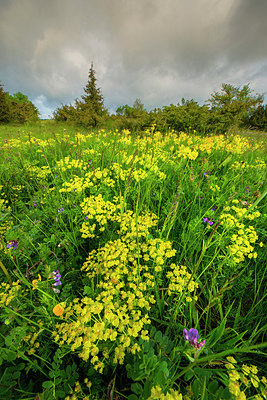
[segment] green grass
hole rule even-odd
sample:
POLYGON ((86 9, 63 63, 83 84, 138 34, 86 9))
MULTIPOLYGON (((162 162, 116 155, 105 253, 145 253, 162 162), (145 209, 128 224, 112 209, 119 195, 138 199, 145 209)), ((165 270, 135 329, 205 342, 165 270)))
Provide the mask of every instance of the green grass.
POLYGON ((0 288, 1 323, 0 328, 0 399, 150 399, 179 398, 179 392, 186 399, 250 399, 264 395, 264 353, 266 345, 266 298, 264 283, 266 272, 266 192, 265 135, 245 132, 225 137, 204 137, 148 131, 141 136, 109 131, 77 131, 72 127, 56 124, 52 121, 42 121, 35 125, 16 126, 0 125, 0 272, 2 284, 0 288), (183 329, 196 328, 205 344, 198 350, 183 339, 183 329), (61 285, 56 286, 53 271, 59 270, 61 285))

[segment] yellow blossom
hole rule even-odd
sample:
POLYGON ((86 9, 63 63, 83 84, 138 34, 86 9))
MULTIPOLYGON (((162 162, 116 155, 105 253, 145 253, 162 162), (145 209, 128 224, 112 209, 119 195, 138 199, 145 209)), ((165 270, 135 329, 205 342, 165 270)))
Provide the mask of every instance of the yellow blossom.
POLYGON ((32 290, 39 288, 38 287, 38 281, 41 281, 41 277, 39 273, 38 275, 38 279, 34 279, 32 282, 33 287, 32 290))
POLYGON ((58 304, 53 308, 53 312, 56 316, 60 316, 63 315, 64 311, 64 308, 59 304, 58 304))

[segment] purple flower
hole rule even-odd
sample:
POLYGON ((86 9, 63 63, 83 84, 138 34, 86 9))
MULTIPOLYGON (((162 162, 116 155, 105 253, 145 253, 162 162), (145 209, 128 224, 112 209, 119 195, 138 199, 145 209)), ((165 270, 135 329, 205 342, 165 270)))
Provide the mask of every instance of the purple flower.
POLYGON ((250 187, 246 187, 246 188, 245 192, 248 193, 249 193, 249 191, 250 187))
POLYGON ((18 246, 18 242, 15 240, 11 240, 13 241, 9 241, 7 245, 8 250, 10 248, 12 248, 14 251, 18 246))
POLYGON ((210 219, 206 217, 204 217, 203 220, 204 223, 208 223, 209 226, 212 226, 214 223, 215 222, 210 219))
POLYGON ((208 172, 204 172, 204 175, 206 178, 209 174, 210 176, 210 171, 206 171, 208 172))
POLYGON ((197 341, 199 338, 199 334, 197 329, 191 328, 188 332, 185 328, 183 331, 183 333, 185 341, 188 341, 191 346, 198 350, 205 345, 206 341, 207 340, 203 340, 203 341, 198 343, 197 341))
POLYGON ((52 285, 54 286, 58 286, 62 284, 60 280, 61 276, 59 272, 59 270, 54 271, 52 272, 52 276, 55 281, 56 282, 52 285))
POLYGON ((33 206, 36 207, 37 206, 37 202, 36 204, 34 200, 33 202, 33 206))
POLYGON ((58 208, 58 213, 60 214, 64 209, 65 208, 58 208))
POLYGON ((197 329, 191 328, 188 332, 185 328, 183 331, 185 341, 188 341, 193 343, 197 343, 197 341, 199 338, 199 334, 197 329))
POLYGON ((213 205, 211 209, 214 211, 216 211, 218 207, 219 206, 213 205))

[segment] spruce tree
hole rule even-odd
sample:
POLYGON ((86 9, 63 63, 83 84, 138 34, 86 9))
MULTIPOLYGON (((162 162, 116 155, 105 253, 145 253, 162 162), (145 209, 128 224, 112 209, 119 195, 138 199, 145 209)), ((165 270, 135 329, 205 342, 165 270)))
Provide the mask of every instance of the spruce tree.
POLYGON ((90 108, 97 116, 101 116, 105 114, 106 111, 104 107, 104 99, 100 89, 96 87, 96 82, 95 71, 93 68, 93 64, 92 62, 89 72, 89 77, 88 82, 85 88, 84 89, 85 95, 81 96, 84 103, 85 108, 90 108))

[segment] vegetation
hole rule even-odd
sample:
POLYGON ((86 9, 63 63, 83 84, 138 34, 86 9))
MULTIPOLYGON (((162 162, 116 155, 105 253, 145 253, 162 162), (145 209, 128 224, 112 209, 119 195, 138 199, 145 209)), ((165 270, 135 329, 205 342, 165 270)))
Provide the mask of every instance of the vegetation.
POLYGON ((0 84, 0 123, 2 122, 7 123, 5 122, 19 123, 32 122, 38 120, 38 115, 39 113, 37 109, 33 104, 28 98, 28 97, 20 92, 18 92, 13 95, 11 95, 3 90, 3 86, 0 84))
MULTIPOLYGON (((76 130, 68 125, 50 121, 29 126, 0 125, 0 309, 0 398, 16 400, 76 400, 146 400, 176 399, 181 400, 262 399, 266 397, 265 359, 266 339, 266 294, 264 283, 266 272, 266 201, 264 145, 262 140, 236 135, 203 136, 169 131, 157 131, 154 125, 140 134, 105 130, 76 130)), ((192 101, 179 106, 187 116, 199 107, 192 101)), ((120 118, 131 118, 131 110, 126 108, 118 111, 120 118)), ((144 112, 143 108, 136 103, 133 112, 144 112)), ((168 114, 176 110, 162 110, 168 114)))
POLYGON ((89 72, 89 77, 88 82, 84 90, 85 95, 82 95, 82 100, 75 99, 75 105, 64 105, 56 110, 54 114, 55 121, 64 121, 78 126, 89 127, 95 127, 100 125, 104 121, 104 117, 108 115, 107 111, 104 107, 104 100, 100 90, 96 85, 95 69, 93 69, 93 65, 92 63, 89 72))
POLYGON ((212 94, 206 105, 200 106, 194 99, 188 100, 182 99, 181 104, 165 106, 161 109, 157 109, 147 112, 144 105, 140 99, 136 99, 133 106, 126 105, 118 107, 116 111, 116 116, 109 116, 104 107, 103 97, 96 85, 95 71, 92 64, 91 66, 88 83, 84 89, 85 93, 80 100, 76 99, 73 105, 63 105, 55 111, 54 116, 55 120, 60 122, 64 121, 80 127, 90 128, 109 126, 120 131, 127 129, 133 132, 143 132, 153 125, 158 130, 162 132, 172 129, 178 132, 182 131, 187 132, 197 132, 204 135, 209 134, 224 134, 232 129, 238 129, 241 127, 245 127, 265 129, 266 125, 266 107, 262 106, 263 100, 263 95, 254 95, 248 84, 240 88, 235 87, 229 84, 223 84, 220 92, 216 92, 212 94))

